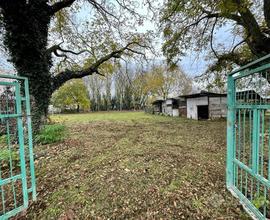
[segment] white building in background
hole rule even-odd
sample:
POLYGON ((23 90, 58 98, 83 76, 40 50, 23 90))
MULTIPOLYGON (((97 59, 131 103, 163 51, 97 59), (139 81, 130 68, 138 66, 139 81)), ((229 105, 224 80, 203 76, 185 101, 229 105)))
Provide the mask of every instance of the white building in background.
POLYGON ((48 109, 48 113, 51 114, 57 114, 61 113, 61 109, 59 108, 54 107, 53 105, 49 105, 48 109))
POLYGON ((227 114, 227 94, 212 93, 210 92, 202 91, 199 93, 191 94, 189 95, 181 96, 174 98, 169 98, 165 100, 157 100, 153 102, 155 113, 161 113, 172 116, 176 117, 180 116, 185 117, 192 119, 198 120, 202 119, 206 119, 225 118, 227 114))
POLYGON ((214 93, 203 91, 199 93, 183 96, 186 100, 186 106, 187 118, 199 120, 202 119, 206 119, 225 118, 227 115, 227 94, 214 93))

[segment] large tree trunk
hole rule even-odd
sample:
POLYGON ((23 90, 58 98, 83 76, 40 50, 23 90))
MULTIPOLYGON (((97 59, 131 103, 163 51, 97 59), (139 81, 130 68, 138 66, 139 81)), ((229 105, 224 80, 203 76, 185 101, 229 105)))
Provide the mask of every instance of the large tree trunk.
POLYGON ((11 60, 17 70, 19 75, 28 77, 30 85, 30 92, 34 99, 33 118, 34 126, 34 130, 38 131, 41 123, 47 115, 47 109, 49 104, 49 100, 52 93, 51 89, 52 79, 49 71, 51 64, 51 55, 46 53, 48 33, 48 27, 50 22, 49 7, 44 0, 32 0, 27 3, 22 0, 10 0, 1 2, 1 6, 4 19, 4 23, 6 32, 4 40, 4 44, 9 50, 11 56, 11 60))

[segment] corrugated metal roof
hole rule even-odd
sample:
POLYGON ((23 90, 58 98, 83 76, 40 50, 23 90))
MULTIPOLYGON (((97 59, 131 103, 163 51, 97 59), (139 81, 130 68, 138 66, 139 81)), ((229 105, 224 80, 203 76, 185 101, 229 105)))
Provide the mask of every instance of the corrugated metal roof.
POLYGON ((204 91, 200 91, 202 92, 188 95, 179 96, 179 97, 188 98, 194 98, 207 96, 208 97, 225 97, 228 95, 225 93, 215 93, 204 91))

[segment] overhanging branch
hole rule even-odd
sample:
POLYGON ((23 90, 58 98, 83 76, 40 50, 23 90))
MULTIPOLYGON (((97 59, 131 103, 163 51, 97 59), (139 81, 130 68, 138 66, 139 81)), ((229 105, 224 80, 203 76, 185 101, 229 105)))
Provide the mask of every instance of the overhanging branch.
POLYGON ((211 49, 217 59, 219 57, 217 53, 214 48, 213 44, 214 30, 217 22, 217 18, 215 18, 215 20, 211 30, 210 41, 210 45, 211 49))
POLYGON ((248 33, 249 34, 250 34, 255 41, 260 42, 263 38, 264 37, 259 24, 254 15, 251 11, 244 3, 242 0, 233 0, 233 2, 237 4, 238 8, 238 11, 241 16, 241 19, 243 23, 243 25, 248 33))
POLYGON ((227 63, 233 63, 239 66, 242 66, 246 64, 251 61, 247 58, 243 57, 241 53, 234 52, 231 52, 227 53, 220 55, 216 62, 209 67, 207 71, 208 72, 219 72, 221 66, 226 66, 227 63))
POLYGON ((64 8, 69 7, 77 0, 63 0, 61 1, 56 3, 51 6, 51 15, 53 15, 57 12, 63 9, 64 8))
POLYGON ((60 46, 63 42, 62 43, 55 45, 54 45, 51 47, 47 49, 46 54, 49 55, 52 53, 56 56, 59 57, 61 57, 68 56, 64 53, 70 53, 74 55, 79 55, 86 52, 91 53, 89 50, 85 49, 78 52, 72 51, 73 50, 64 49, 60 46), (59 52, 57 51, 61 51, 62 53, 63 54, 59 54, 59 52))
POLYGON ((206 14, 208 15, 204 17, 213 18, 226 18, 230 20, 235 21, 237 24, 242 25, 243 25, 243 23, 241 17, 235 14, 233 14, 227 13, 229 14, 214 13, 210 11, 203 9, 201 10, 206 14))
POLYGON ((108 15, 112 17, 117 20, 119 19, 114 15, 114 14, 107 10, 105 6, 99 3, 95 0, 88 0, 89 3, 102 15, 104 19, 108 22, 107 14, 108 15))
POLYGON ((244 43, 246 43, 248 39, 250 36, 249 34, 247 37, 235 45, 231 51, 231 53, 234 53, 235 49, 244 43))
POLYGON ((112 58, 121 58, 122 54, 126 51, 128 51, 142 55, 142 53, 135 50, 131 48, 134 44, 141 47, 148 48, 148 47, 137 42, 131 42, 124 47, 118 50, 116 50, 105 56, 99 59, 89 67, 81 70, 70 70, 68 69, 60 73, 53 78, 53 82, 52 89, 54 91, 60 87, 62 85, 69 80, 83 77, 94 74, 95 73, 101 75, 99 71, 99 67, 104 63, 112 58))

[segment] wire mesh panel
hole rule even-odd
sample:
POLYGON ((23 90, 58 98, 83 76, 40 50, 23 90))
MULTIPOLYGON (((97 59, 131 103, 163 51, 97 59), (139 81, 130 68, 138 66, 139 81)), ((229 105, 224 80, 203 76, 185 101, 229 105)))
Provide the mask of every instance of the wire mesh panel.
POLYGON ((270 128, 270 56, 265 57, 243 67, 229 75, 228 80, 228 113, 227 136, 227 187, 240 201, 244 206, 250 215, 255 219, 270 219, 270 128))
POLYGON ((10 76, 4 75, 0 75, 0 219, 6 219, 27 208, 29 195, 31 195, 34 201, 36 198, 36 192, 34 170, 33 150, 32 141, 32 133, 30 111, 30 104, 28 86, 28 79, 21 77, 10 76))

